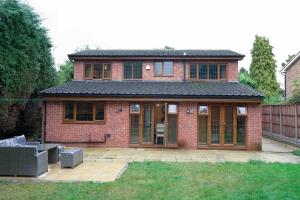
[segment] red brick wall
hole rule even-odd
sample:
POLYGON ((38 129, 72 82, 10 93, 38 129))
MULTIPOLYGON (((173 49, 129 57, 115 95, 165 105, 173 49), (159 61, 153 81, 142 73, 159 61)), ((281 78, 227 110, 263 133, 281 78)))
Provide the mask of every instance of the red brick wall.
POLYGON ((187 102, 185 103, 181 103, 179 104, 178 113, 178 144, 180 147, 193 149, 197 148, 197 104, 195 103, 191 103, 187 102), (191 109, 194 112, 190 113, 187 113, 187 108, 191 109))
POLYGON ((262 146, 261 139, 262 141, 262 109, 260 105, 255 104, 253 105, 248 105, 247 128, 247 145, 249 150, 261 150, 262 146))
POLYGON ((46 136, 45 140, 48 142, 58 142, 62 143, 75 142, 83 142, 81 143, 89 142, 89 140, 96 141, 103 140, 105 134, 111 134, 111 137, 107 140, 106 144, 99 144, 99 146, 116 147, 128 147, 129 139, 129 123, 128 119, 129 113, 129 103, 111 103, 107 102, 106 107, 106 120, 105 124, 69 124, 63 123, 63 103, 47 102, 47 115, 46 132, 46 136), (122 105, 122 112, 116 112, 116 109, 122 105))
MULTIPOLYGON (((63 103, 47 102, 47 108, 46 141, 51 142, 65 143, 76 142, 80 142, 88 144, 89 140, 96 141, 93 145, 97 146, 114 147, 129 147, 129 102, 107 102, 106 107, 106 124, 67 124, 63 123, 63 103), (112 134, 105 145, 96 142, 103 139, 104 135, 104 134, 112 134), (122 112, 116 112, 116 109, 122 105, 122 112)), ((188 102, 178 103, 178 144, 180 148, 197 149, 197 103, 188 102), (187 108, 191 109, 192 113, 188 114, 187 112, 187 108)), ((256 104, 248 105, 247 140, 247 146, 249 150, 261 150, 262 124, 261 107, 256 104)))
POLYGON ((235 62, 231 62, 227 64, 227 69, 226 74, 227 72, 226 76, 228 81, 237 81, 238 79, 238 63, 237 61, 235 62))
POLYGON ((74 80, 83 80, 83 62, 78 62, 78 61, 74 63, 74 80))
POLYGON ((295 81, 300 81, 300 58, 292 64, 293 65, 289 67, 286 72, 286 96, 287 98, 291 98, 293 95, 293 91, 295 88, 295 81))
POLYGON ((113 62, 112 65, 112 80, 123 80, 124 75, 123 68, 123 62, 113 62))

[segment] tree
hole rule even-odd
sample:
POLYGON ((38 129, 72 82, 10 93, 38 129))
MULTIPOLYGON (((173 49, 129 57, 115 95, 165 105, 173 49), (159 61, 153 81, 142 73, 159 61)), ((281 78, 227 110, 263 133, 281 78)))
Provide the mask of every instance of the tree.
POLYGON ((288 58, 285 60, 286 61, 281 64, 282 68, 283 69, 286 65, 288 63, 294 58, 296 54, 292 54, 294 55, 288 55, 288 58))
POLYGON ((295 80, 293 84, 294 85, 293 89, 294 87, 292 94, 294 95, 289 99, 289 103, 295 103, 293 104, 300 103, 300 82, 299 80, 295 80))
POLYGON ((252 60, 250 68, 250 76, 256 83, 256 89, 257 89, 263 93, 267 98, 278 95, 279 89, 279 84, 276 79, 276 60, 274 59, 274 55, 272 51, 273 47, 271 46, 268 38, 259 36, 256 35, 252 50, 251 49, 252 60))
POLYGON ((34 13, 31 7, 16 0, 1 0, 0 3, 0 83, 0 132, 4 132, 9 129, 14 128, 19 110, 14 108, 24 108, 25 103, 32 94, 56 84, 56 71, 53 65, 54 64, 51 52, 52 45, 48 36, 46 29, 41 26, 41 21, 38 15, 34 13), (12 112, 14 112, 14 117, 10 117, 12 112))
POLYGON ((176 48, 172 47, 165 45, 163 49, 168 50, 176 50, 174 49, 176 48))
POLYGON ((59 84, 61 85, 68 82, 72 81, 73 77, 73 63, 71 61, 67 60, 66 60, 64 64, 60 65, 59 66, 58 76, 59 78, 59 84))
POLYGON ((249 73, 246 69, 242 67, 239 71, 238 76, 238 78, 239 82, 249 86, 253 88, 256 88, 256 81, 255 81, 250 77, 249 73))

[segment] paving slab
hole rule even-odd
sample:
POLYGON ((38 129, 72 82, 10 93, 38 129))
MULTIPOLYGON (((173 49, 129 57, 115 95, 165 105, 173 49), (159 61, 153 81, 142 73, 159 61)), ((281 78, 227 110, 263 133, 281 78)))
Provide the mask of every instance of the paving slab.
POLYGON ((49 165, 49 171, 37 178, 9 177, 0 177, 0 179, 24 180, 43 181, 84 181, 107 182, 116 180, 124 171, 130 162, 160 161, 167 162, 209 162, 214 163, 221 162, 247 162, 250 160, 260 160, 266 162, 271 162, 294 163, 300 164, 300 157, 292 154, 291 152, 298 148, 269 139, 263 137, 263 148, 262 152, 256 151, 220 150, 190 150, 174 149, 128 148, 83 148, 84 154, 84 162, 73 169, 61 169, 59 164, 55 164, 49 165))

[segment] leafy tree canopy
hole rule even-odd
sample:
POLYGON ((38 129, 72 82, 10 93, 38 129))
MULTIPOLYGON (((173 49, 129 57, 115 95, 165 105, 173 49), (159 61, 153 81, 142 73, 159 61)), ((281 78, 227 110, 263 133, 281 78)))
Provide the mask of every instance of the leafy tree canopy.
POLYGON ((73 63, 71 61, 67 60, 66 60, 64 64, 60 65, 59 66, 58 76, 59 78, 59 84, 61 85, 68 82, 72 81, 73 77, 73 63))
POLYGON ((272 51, 273 48, 270 44, 269 40, 265 37, 258 36, 256 35, 252 50, 251 51, 252 56, 252 60, 250 68, 250 76, 256 83, 256 89, 257 89, 265 94, 267 98, 278 95, 279 89, 279 85, 276 79, 276 60, 274 59, 274 55, 272 51))
POLYGON ((242 67, 239 71, 238 78, 239 82, 249 86, 253 88, 256 88, 256 81, 255 81, 250 77, 249 73, 246 69, 242 67))
POLYGON ((293 84, 294 88, 292 93, 293 95, 289 100, 288 99, 289 103, 296 103, 294 104, 298 103, 299 105, 300 101, 300 82, 299 80, 295 80, 293 84))
POLYGON ((0 0, 0 85, 0 132, 3 133, 14 128, 16 124, 17 117, 23 106, 33 93, 36 93, 41 90, 55 85, 57 80, 57 75, 51 53, 52 45, 48 36, 47 31, 41 24, 41 20, 37 14, 33 12, 33 9, 17 0, 0 0), (10 109, 16 105, 18 105, 18 109, 10 109))
POLYGON ((292 54, 294 55, 288 55, 288 58, 285 60, 286 61, 281 64, 282 68, 284 68, 288 62, 289 62, 293 59, 296 54, 292 54))
POLYGON ((2 98, 27 98, 34 92, 54 85, 56 80, 56 72, 53 66, 53 59, 51 53, 51 49, 52 45, 47 34, 47 30, 41 26, 41 21, 38 15, 33 12, 32 8, 16 0, 1 0, 0 3, 0 70, 0 94, 2 98))

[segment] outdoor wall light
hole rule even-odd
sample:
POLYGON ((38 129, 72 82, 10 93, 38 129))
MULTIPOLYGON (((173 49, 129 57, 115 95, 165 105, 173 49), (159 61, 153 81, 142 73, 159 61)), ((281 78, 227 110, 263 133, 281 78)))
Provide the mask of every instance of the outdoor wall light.
POLYGON ((188 114, 192 114, 193 112, 193 111, 192 107, 188 106, 187 105, 186 112, 188 114))
POLYGON ((116 109, 116 113, 122 112, 122 105, 120 105, 122 104, 118 105, 116 109))
POLYGON ((148 65, 146 65, 146 70, 150 70, 150 66, 148 65))

